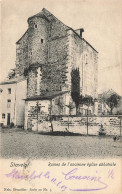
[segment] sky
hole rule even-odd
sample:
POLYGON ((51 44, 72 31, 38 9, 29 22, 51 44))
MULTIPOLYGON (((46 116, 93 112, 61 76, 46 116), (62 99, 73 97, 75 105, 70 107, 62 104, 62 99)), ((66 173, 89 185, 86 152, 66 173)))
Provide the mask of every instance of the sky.
POLYGON ((98 92, 101 92, 110 89, 114 90, 122 96, 122 46, 122 33, 122 0, 2 0, 1 7, 1 52, 0 75, 0 81, 4 80, 10 70, 15 67, 16 53, 16 43, 26 30, 28 26, 27 21, 28 17, 38 13, 44 8, 48 10, 65 24, 75 29, 84 28, 83 37, 99 52, 98 59, 99 57, 98 76, 98 92))

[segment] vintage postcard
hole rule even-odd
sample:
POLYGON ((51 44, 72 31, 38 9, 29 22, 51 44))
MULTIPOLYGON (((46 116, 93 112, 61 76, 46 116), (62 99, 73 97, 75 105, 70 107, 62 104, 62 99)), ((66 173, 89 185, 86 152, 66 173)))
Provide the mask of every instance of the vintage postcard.
POLYGON ((1 18, 0 23, 0 44, 1 48, 0 63, 0 194, 30 194, 34 193, 43 194, 54 194, 62 193, 75 194, 79 193, 100 194, 122 194, 122 188, 121 186, 122 178, 121 170, 122 166, 121 160, 122 154, 122 47, 122 0, 27 0, 0 0, 0 7, 1 18))

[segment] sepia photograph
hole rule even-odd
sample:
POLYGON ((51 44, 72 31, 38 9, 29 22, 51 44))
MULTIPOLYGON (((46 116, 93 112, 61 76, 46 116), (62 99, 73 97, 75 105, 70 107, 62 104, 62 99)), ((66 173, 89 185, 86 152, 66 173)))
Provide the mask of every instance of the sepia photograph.
MULTIPOLYGON (((1 0, 1 52, 0 75, 0 149, 0 158, 9 162, 9 167, 20 167, 19 163, 14 161, 20 160, 27 161, 21 165, 26 168, 28 164, 34 160, 46 161, 51 166, 60 166, 60 163, 55 163, 54 160, 64 161, 65 160, 91 160, 116 159, 120 161, 122 156, 122 43, 122 39, 121 35, 122 29, 122 2, 119 0, 92 0, 94 1, 86 0, 61 0, 31 0, 1 0)), ((83 189, 82 190, 68 189, 71 191, 88 191, 83 189)), ((66 187, 62 186, 60 191, 65 191, 66 187)), ((19 193, 15 188, 12 193, 19 193)), ((94 163, 90 164, 86 166, 95 166, 94 163)), ((6 176, 15 176, 10 173, 6 176)), ((106 166, 112 165, 106 163, 106 166)), ((104 190, 107 186, 104 184, 104 190)), ((92 189, 91 191, 101 189, 92 189)), ((75 166, 80 165, 78 162, 75 166)), ((69 176, 64 173, 65 177, 69 176)))

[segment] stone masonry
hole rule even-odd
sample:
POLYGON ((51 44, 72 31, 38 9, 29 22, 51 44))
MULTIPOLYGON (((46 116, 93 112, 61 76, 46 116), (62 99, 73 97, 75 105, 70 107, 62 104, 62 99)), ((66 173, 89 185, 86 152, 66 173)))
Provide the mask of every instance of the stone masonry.
MULTIPOLYGON (((44 117, 50 119, 50 106, 52 110, 51 114, 58 115, 69 115, 76 114, 75 105, 72 106, 75 107, 70 110, 69 105, 73 104, 71 97, 71 75, 72 69, 79 68, 80 76, 80 94, 89 95, 96 99, 97 95, 97 66, 98 52, 82 37, 81 30, 79 35, 79 30, 74 30, 64 24, 51 13, 44 8, 40 13, 28 18, 28 28, 24 35, 17 41, 16 46, 16 78, 23 76, 27 79, 27 94, 25 106, 25 129, 30 129, 34 130, 43 129, 42 124, 46 125, 42 113, 42 109, 39 108, 40 112, 37 111, 37 103, 38 106, 47 107, 43 112, 45 112, 44 117)), ((49 125, 46 129, 50 130, 49 125)), ((82 107, 86 112, 85 107, 82 107)))
POLYGON ((74 30, 64 24, 59 20, 55 16, 45 9, 43 8, 41 12, 33 16, 28 19, 28 28, 24 35, 17 41, 16 62, 16 77, 24 75, 27 77, 27 97, 39 95, 44 91, 66 91, 71 89, 71 72, 73 68, 79 67, 81 80, 80 83, 81 92, 85 95, 90 95, 96 98, 97 88, 97 51, 74 30))

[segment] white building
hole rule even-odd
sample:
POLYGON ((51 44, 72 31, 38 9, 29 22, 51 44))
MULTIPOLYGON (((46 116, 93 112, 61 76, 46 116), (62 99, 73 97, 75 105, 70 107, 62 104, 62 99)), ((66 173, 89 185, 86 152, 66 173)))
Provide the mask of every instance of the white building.
POLYGON ((27 98, 26 97, 27 86, 27 82, 26 79, 22 80, 24 79, 18 80, 15 79, 6 81, 0 83, 1 92, 0 93, 0 124, 6 125, 10 125, 10 123, 14 122, 14 125, 21 126, 25 125, 24 124, 25 101, 23 99, 27 98))

